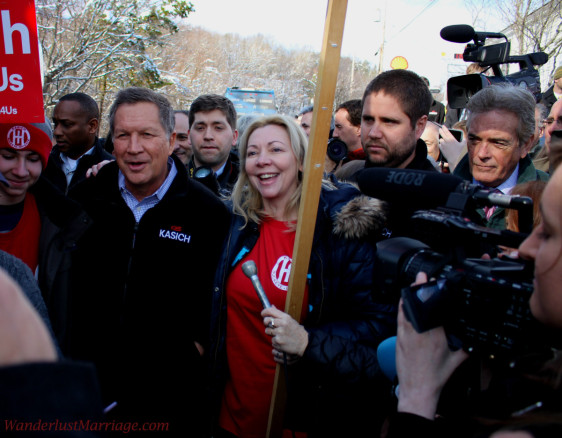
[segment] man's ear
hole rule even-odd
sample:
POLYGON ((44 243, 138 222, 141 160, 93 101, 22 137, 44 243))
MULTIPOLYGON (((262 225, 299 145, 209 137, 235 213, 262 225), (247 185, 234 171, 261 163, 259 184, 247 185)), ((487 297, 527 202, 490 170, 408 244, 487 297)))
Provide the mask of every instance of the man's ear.
POLYGON ((523 144, 520 148, 520 157, 521 159, 525 158, 535 143, 535 135, 533 134, 526 143, 523 144))
POLYGON ((414 128, 416 136, 416 139, 419 139, 423 133, 425 129, 428 120, 428 116, 424 115, 417 120, 414 128))
POLYGON ((98 134, 99 125, 99 121, 97 118, 93 118, 88 121, 88 130, 90 134, 98 134))
POLYGON ((169 147, 168 156, 171 156, 174 150, 176 139, 177 134, 175 130, 174 130, 170 136, 169 143, 169 147))
POLYGON ((233 133, 233 140, 231 146, 235 146, 237 141, 238 137, 239 134, 237 130, 234 130, 233 133))

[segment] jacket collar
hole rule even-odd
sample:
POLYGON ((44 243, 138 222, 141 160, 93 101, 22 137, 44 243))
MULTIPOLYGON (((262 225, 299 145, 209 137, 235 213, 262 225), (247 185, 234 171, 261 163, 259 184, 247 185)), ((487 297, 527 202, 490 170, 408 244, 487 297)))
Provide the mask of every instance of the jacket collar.
MULTIPOLYGON (((111 197, 114 201, 122 198, 119 188, 118 179, 119 168, 115 160, 103 167, 95 178, 95 191, 99 197, 103 198, 107 196, 111 197)), ((174 161, 176 167, 177 173, 162 201, 174 196, 185 193, 188 189, 188 178, 186 168, 176 156, 172 154, 171 156, 174 161)))
MULTIPOLYGON (((97 157, 101 156, 105 150, 103 147, 103 143, 100 138, 96 137, 93 146, 89 148, 86 152, 93 148, 93 151, 88 155, 92 156, 97 157)), ((56 157, 55 163, 62 164, 62 153, 60 150, 59 146, 55 144, 52 149, 50 155, 56 157)), ((86 156, 84 153, 79 159, 86 156)))

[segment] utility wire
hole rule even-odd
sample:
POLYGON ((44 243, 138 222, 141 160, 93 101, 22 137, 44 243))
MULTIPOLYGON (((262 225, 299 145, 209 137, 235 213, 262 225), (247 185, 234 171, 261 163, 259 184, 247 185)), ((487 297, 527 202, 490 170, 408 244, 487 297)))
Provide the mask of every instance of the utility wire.
POLYGON ((414 17, 404 26, 394 35, 390 41, 396 37, 406 29, 424 13, 425 11, 434 6, 440 1, 438 0, 430 0, 428 4, 414 17))

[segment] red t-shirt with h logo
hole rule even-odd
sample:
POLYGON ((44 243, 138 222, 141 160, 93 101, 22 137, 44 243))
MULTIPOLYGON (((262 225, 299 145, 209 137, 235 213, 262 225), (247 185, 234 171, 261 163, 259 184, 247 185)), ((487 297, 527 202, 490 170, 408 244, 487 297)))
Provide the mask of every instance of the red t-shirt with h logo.
POLYGON ((24 202, 23 212, 15 228, 7 232, 0 233, 0 249, 17 257, 27 264, 34 273, 37 268, 38 264, 39 243, 41 227, 41 219, 38 210, 35 198, 31 193, 27 193, 24 202))
MULTIPOLYGON (((276 365, 273 359, 271 337, 265 334, 265 328, 260 314, 263 308, 250 280, 242 271, 241 264, 252 259, 256 264, 260 281, 271 304, 284 311, 289 281, 295 233, 289 230, 286 223, 267 218, 260 227, 260 237, 252 250, 236 267, 229 276, 226 286, 227 310, 226 341, 227 356, 230 373, 230 378, 226 385, 223 397, 220 418, 220 427, 240 437, 249 438, 263 437, 266 433, 276 365)), ((308 302, 305 294, 304 304, 308 302)))

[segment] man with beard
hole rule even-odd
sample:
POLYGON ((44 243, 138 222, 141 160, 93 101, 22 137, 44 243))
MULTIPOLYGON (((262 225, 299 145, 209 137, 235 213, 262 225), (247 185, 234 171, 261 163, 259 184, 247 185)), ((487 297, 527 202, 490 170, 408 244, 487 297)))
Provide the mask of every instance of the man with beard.
MULTIPOLYGON (((390 168, 420 170, 438 172, 427 158, 428 154, 427 145, 420 138, 426 126, 429 111, 433 98, 425 82, 415 73, 405 70, 391 70, 377 76, 367 86, 362 99, 361 134, 361 143, 366 156, 366 161, 352 161, 343 166, 336 174, 336 178, 356 181, 359 172, 365 168, 390 168), (348 175, 341 176, 344 171, 348 175)), ((409 220, 414 210, 413 206, 398 199, 390 204, 386 224, 382 231, 381 239, 407 234, 410 225, 409 220)))
POLYGON ((399 168, 436 171, 427 157, 427 146, 420 138, 425 128, 428 118, 429 111, 433 98, 424 81, 415 73, 405 70, 392 70, 383 73, 374 78, 367 86, 362 99, 361 142, 366 156, 366 160, 363 166, 354 161, 344 165, 337 177, 351 181, 356 181, 357 173, 362 168, 378 167, 393 168, 399 168), (351 170, 348 166, 354 166, 351 170), (350 176, 341 176, 346 174, 350 176))

